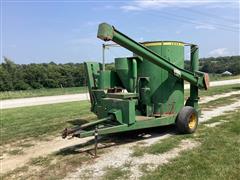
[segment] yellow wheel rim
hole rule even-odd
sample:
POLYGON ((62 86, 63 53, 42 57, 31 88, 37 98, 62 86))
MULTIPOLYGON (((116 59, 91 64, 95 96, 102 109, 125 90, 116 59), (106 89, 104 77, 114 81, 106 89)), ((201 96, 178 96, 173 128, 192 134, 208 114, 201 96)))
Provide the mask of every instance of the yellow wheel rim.
POLYGON ((197 118, 195 114, 192 114, 189 121, 188 125, 190 129, 192 129, 196 126, 197 120, 197 118))

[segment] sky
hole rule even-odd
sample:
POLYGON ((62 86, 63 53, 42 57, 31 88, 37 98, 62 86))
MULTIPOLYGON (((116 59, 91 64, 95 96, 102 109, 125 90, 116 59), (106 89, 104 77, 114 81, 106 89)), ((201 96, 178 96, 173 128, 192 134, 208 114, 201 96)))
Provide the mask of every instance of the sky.
MULTIPOLYGON (((210 57, 240 55, 239 45, 240 41, 239 30, 240 26, 239 15, 239 1, 193 0, 173 0, 125 1, 121 0, 103 1, 82 1, 78 0, 62 1, 46 1, 42 0, 34 1, 21 1, 1 0, 1 62, 3 56, 8 57, 16 63, 21 64, 53 62, 58 63, 80 63, 86 61, 101 61, 102 57, 102 45, 104 42, 96 37, 98 25, 103 22, 107 22, 136 41, 167 40, 181 41, 191 43, 198 44, 200 49, 200 57, 210 57)), ((119 47, 113 47, 106 50, 106 56, 107 62, 112 62, 115 57, 119 57, 131 55, 131 53, 119 47)), ((189 58, 189 51, 186 47, 186 53, 185 57, 189 58)))

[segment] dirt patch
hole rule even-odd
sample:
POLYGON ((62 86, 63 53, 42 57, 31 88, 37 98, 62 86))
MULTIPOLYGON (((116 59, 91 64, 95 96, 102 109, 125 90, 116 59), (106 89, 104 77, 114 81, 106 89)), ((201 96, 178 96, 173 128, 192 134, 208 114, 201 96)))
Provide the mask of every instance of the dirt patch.
POLYGON ((205 124, 205 126, 210 127, 215 127, 228 121, 221 120, 220 121, 208 124, 205 124))
POLYGON ((234 91, 232 92, 231 92, 223 94, 216 95, 203 97, 201 98, 199 104, 202 104, 207 103, 211 101, 218 100, 216 99, 228 97, 232 95, 240 94, 240 91, 234 91))
POLYGON ((159 136, 159 133, 157 137, 146 136, 145 139, 139 141, 126 144, 120 145, 116 147, 109 148, 107 152, 102 155, 98 158, 94 160, 91 164, 86 164, 79 168, 76 173, 71 174, 65 178, 68 179, 76 179, 80 178, 89 177, 89 179, 98 179, 104 175, 105 171, 105 169, 112 167, 118 167, 122 166, 132 160, 131 155, 134 151, 130 148, 137 144, 144 146, 149 146, 163 139, 170 137, 170 134, 166 134, 159 136))
POLYGON ((76 138, 70 140, 62 139, 61 137, 57 137, 50 141, 40 142, 36 142, 34 146, 29 148, 24 151, 24 154, 23 154, 19 156, 18 155, 14 156, 15 155, 7 156, 2 157, 1 162, 1 173, 5 173, 18 167, 22 166, 28 162, 31 159, 35 157, 44 156, 60 150, 67 147, 73 146, 79 144, 84 143, 92 139, 91 137, 89 138, 80 139, 76 138))
POLYGON ((199 120, 200 122, 204 122, 207 121, 212 118, 215 117, 222 115, 223 115, 229 111, 232 111, 238 109, 240 106, 240 100, 236 101, 235 103, 227 105, 228 106, 224 106, 218 107, 213 110, 209 111, 205 110, 203 111, 199 120))

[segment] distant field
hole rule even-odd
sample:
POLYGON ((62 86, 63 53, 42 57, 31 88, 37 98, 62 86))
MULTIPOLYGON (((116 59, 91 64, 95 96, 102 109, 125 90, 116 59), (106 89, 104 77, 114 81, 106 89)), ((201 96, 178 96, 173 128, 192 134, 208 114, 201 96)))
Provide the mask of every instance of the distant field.
POLYGON ((235 79, 240 79, 240 75, 230 76, 224 76, 217 74, 209 74, 211 82, 212 81, 226 80, 235 79))
MULTIPOLYGON (((230 76, 224 76, 217 74, 209 74, 210 81, 218 81, 227 80, 236 79, 240 79, 240 75, 230 76)), ((185 81, 185 83, 189 83, 187 82, 185 81)))
MULTIPOLYGON (((30 97, 48 96, 59 95, 73 94, 82 93, 88 92, 88 91, 87 87, 71 87, 67 88, 60 88, 42 89, 27 90, 19 91, 12 91, 0 92, 0 97, 2 100, 5 99, 25 98, 30 97)), ((234 76, 223 76, 214 74, 210 74, 210 81, 231 80, 229 79, 240 79, 240 75, 234 76)))
POLYGON ((23 98, 31 97, 46 96, 60 95, 71 94, 83 93, 87 92, 87 87, 70 87, 68 88, 60 88, 42 89, 25 90, 21 91, 11 91, 1 92, 0 94, 0 98, 2 99, 6 99, 23 98))

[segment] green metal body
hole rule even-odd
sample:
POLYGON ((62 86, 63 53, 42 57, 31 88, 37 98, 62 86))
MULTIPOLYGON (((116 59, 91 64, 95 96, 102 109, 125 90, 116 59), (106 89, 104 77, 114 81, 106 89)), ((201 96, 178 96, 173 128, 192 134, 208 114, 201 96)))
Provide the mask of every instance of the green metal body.
MULTIPOLYGON (((133 52, 133 57, 124 57, 115 59, 115 70, 111 71, 106 71, 101 63, 85 62, 85 68, 88 79, 88 85, 91 102, 91 111, 95 113, 100 120, 81 126, 77 129, 71 132, 73 136, 82 137, 93 135, 95 127, 97 125, 99 134, 106 134, 167 125, 175 123, 177 115, 184 106, 184 80, 190 82, 190 96, 185 104, 194 107, 199 113, 198 104, 198 88, 207 88, 207 83, 204 74, 198 71, 198 48, 195 44, 191 46, 191 71, 184 70, 184 43, 171 41, 161 41, 138 43, 118 31, 113 27, 105 23, 99 25, 98 37, 106 41, 111 40, 133 52)), ((67 136, 70 133, 66 132, 67 136)))
MULTIPOLYGON (((139 84, 138 90, 140 95, 141 102, 142 108, 145 108, 145 112, 144 115, 149 116, 153 115, 156 116, 160 116, 163 114, 169 114, 178 113, 184 105, 184 84, 183 79, 177 77, 170 73, 166 70, 164 68, 160 67, 144 58, 142 62, 139 62, 138 70, 139 84)), ((184 68, 184 48, 182 43, 178 42, 153 42, 151 43, 142 43, 149 49, 165 58, 169 62, 177 66, 177 67, 184 68)))

